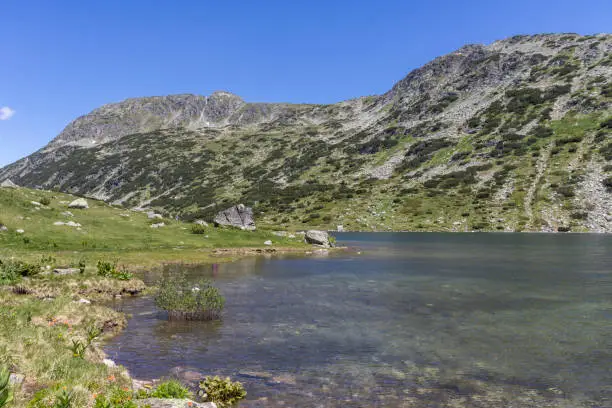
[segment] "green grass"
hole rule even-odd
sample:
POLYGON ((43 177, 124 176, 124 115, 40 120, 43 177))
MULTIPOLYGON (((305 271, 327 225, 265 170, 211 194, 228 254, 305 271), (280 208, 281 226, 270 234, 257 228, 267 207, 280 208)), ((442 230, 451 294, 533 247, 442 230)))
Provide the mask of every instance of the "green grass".
POLYGON ((150 227, 151 222, 144 213, 114 207, 102 202, 88 199, 90 208, 84 210, 68 209, 66 203, 76 198, 68 194, 19 188, 15 189, 0 189, 0 206, 1 222, 10 229, 0 233, 0 259, 13 256, 25 260, 38 260, 43 255, 51 254, 63 263, 76 265, 82 259, 91 267, 99 260, 118 261, 119 265, 153 265, 165 262, 189 262, 208 261, 212 259, 211 250, 217 248, 240 247, 263 247, 266 240, 272 240, 275 247, 301 248, 306 246, 300 240, 275 236, 269 231, 242 231, 237 229, 209 227, 205 234, 192 234, 192 224, 165 219, 166 227, 155 229, 150 227), (50 206, 38 207, 30 203, 43 197, 49 198, 50 206), (82 225, 80 230, 74 227, 53 224, 57 221, 73 221, 82 225), (73 212, 74 218, 61 214, 67 211, 73 212), (25 230, 23 234, 16 233, 19 228, 25 230))

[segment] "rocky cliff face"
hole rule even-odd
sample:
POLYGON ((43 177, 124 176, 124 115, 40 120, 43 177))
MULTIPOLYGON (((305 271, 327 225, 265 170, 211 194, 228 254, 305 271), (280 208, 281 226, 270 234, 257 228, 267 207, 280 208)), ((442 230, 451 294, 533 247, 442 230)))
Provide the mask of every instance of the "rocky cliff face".
POLYGON ((132 99, 102 107, 74 121, 44 149, 1 170, 0 176, 31 187, 54 188, 132 206, 149 206, 185 217, 206 217, 239 201, 253 207, 262 223, 325 227, 342 224, 346 229, 612 231, 612 147, 610 118, 612 114, 612 35, 582 36, 569 34, 514 37, 487 45, 469 45, 433 61, 407 75, 386 93, 330 105, 255 104, 223 91, 210 96, 182 95, 132 99))

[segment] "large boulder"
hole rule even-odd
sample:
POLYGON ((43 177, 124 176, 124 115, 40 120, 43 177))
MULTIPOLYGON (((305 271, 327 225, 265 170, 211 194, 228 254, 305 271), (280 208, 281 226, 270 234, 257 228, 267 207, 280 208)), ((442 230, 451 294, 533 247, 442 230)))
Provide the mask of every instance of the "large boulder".
POLYGON ((332 247, 333 243, 331 242, 330 237, 327 231, 315 230, 310 230, 305 233, 305 239, 306 243, 316 245, 327 248, 332 247))
POLYGON ((9 179, 7 179, 0 183, 0 188, 18 188, 18 186, 9 179))
POLYGON ((218 213, 214 220, 216 226, 222 225, 236 227, 245 230, 255 230, 256 228, 252 208, 247 207, 242 204, 238 204, 218 213))
POLYGON ((87 201, 83 198, 78 198, 70 203, 68 206, 69 208, 82 209, 88 209, 89 207, 87 201))

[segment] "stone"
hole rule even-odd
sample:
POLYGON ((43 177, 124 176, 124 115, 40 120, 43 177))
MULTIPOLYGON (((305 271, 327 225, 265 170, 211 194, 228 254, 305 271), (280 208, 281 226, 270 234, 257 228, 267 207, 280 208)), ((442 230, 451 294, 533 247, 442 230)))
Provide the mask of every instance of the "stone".
POLYGON ((70 221, 65 224, 66 225, 72 227, 81 227, 81 224, 71 221, 70 221))
POLYGON ((71 212, 69 211, 65 211, 60 214, 67 217, 74 217, 74 214, 71 212))
POLYGON ((151 224, 150 227, 153 228, 160 228, 165 226, 165 223, 161 222, 163 223, 159 223, 151 224))
POLYGON ((61 221, 57 221, 52 224, 56 226, 61 226, 66 225, 66 223, 61 221))
POLYGON ((18 229, 17 228, 16 233, 21 234, 23 234, 25 231, 22 229, 18 229))
POLYGON ((337 232, 343 232, 344 230, 344 229, 343 225, 337 225, 337 232))
POLYGON ((246 230, 255 230, 256 228, 252 208, 244 206, 242 203, 219 212, 216 216, 214 220, 215 225, 230 226, 246 230))
POLYGON ((208 225, 208 223, 206 221, 202 220, 196 220, 195 219, 194 224, 201 225, 207 227, 208 225))
POLYGON ((148 212, 147 215, 148 219, 163 219, 163 216, 160 214, 159 214, 152 212, 148 212))
POLYGON ((80 273, 80 269, 78 268, 57 268, 53 270, 53 273, 57 275, 70 275, 80 273))
POLYGON ((73 201, 69 204, 68 205, 69 208, 82 209, 88 209, 89 207, 88 203, 87 202, 84 198, 79 198, 73 201))
POLYGON ((0 225, 0 232, 4 232, 8 230, 8 229, 5 225, 1 224, 0 225))
POLYGON ((31 201, 31 204, 38 207, 41 206, 42 206, 42 204, 38 202, 34 201, 31 201))
POLYGON ((0 183, 0 188, 18 188, 18 186, 9 179, 7 179, 0 183))
POLYGON ((25 378, 26 377, 22 374, 11 373, 9 377, 9 383, 14 386, 18 386, 22 384, 24 382, 25 378))
POLYGON ((116 367, 116 363, 112 360, 107 358, 102 360, 103 364, 111 368, 116 367))
POLYGON ((122 213, 118 215, 125 218, 126 218, 130 217, 130 214, 122 213))
POLYGON ((81 298, 78 302, 78 303, 85 304, 91 304, 91 301, 87 300, 88 299, 81 298))
POLYGON ((211 402, 201 403, 197 403, 193 401, 186 399, 166 399, 148 398, 135 401, 139 407, 162 408, 217 408, 217 405, 211 402))
POLYGON ((272 245, 272 241, 270 240, 266 240, 264 243, 264 245, 268 245, 268 246, 272 245))
POLYGON ((309 244, 318 245, 323 247, 328 248, 333 246, 330 240, 330 236, 329 236, 328 232, 319 230, 310 230, 305 233, 305 242, 309 244))

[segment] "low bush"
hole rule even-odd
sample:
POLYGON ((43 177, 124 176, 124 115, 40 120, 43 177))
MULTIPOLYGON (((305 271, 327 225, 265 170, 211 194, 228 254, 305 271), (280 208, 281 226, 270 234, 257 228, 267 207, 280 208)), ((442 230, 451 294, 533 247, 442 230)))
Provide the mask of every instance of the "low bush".
POLYGON ((133 278, 133 274, 132 274, 124 268, 120 270, 117 269, 117 263, 116 261, 112 263, 107 261, 98 260, 97 265, 97 271, 98 275, 104 277, 108 277, 120 280, 129 280, 133 278))
POLYGON ((194 234, 201 235, 206 234, 207 230, 206 226, 198 224, 193 224, 191 228, 191 232, 194 234))
POLYGON ((39 200, 40 203, 45 206, 49 206, 51 204, 51 200, 47 197, 41 197, 39 200))
POLYGON ((180 276, 168 276, 163 278, 159 283, 159 289, 155 299, 156 306, 168 312, 169 319, 190 320, 212 320, 220 318, 224 306, 225 300, 217 288, 213 286, 211 281, 207 280, 202 280, 195 284, 187 281, 184 275, 180 276))
POLYGON ((2 366, 0 369, 0 408, 7 407, 10 402, 12 401, 13 397, 10 381, 10 373, 6 367, 2 366))
POLYGON ((232 382, 229 377, 225 379, 216 376, 214 377, 206 377, 204 381, 200 383, 199 388, 200 388, 199 395, 203 400, 217 404, 220 407, 230 407, 246 397, 247 393, 243 386, 240 382, 232 382))
POLYGON ((169 380, 161 383, 150 392, 147 394, 146 398, 174 399, 185 399, 192 398, 193 396, 189 389, 182 384, 176 380, 169 380))
POLYGON ((30 277, 35 276, 39 274, 41 270, 41 266, 38 264, 33 264, 20 261, 4 261, 0 260, 0 284, 9 284, 13 283, 17 281, 22 277, 30 277))

